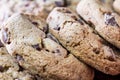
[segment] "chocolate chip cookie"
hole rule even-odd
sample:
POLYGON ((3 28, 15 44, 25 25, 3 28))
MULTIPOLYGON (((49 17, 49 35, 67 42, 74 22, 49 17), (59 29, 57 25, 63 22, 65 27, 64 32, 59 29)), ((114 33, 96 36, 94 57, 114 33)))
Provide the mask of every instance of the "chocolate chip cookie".
POLYGON ((70 53, 55 41, 57 40, 53 38, 50 34, 46 35, 42 30, 40 30, 41 25, 38 23, 40 27, 32 22, 28 16, 21 14, 17 14, 8 19, 4 25, 1 31, 1 41, 3 42, 7 49, 10 54, 15 57, 19 64, 21 66, 32 73, 33 74, 37 74, 43 77, 49 78, 48 79, 48 80, 52 79, 53 80, 88 80, 93 80, 94 75, 94 71, 89 67, 85 64, 80 61, 78 61, 72 54, 68 54, 70 53))
POLYGON ((117 54, 115 49, 114 51, 102 38, 101 38, 85 23, 73 12, 70 10, 66 8, 61 8, 57 7, 59 8, 55 8, 49 15, 47 19, 47 22, 49 26, 49 31, 59 40, 61 44, 73 54, 81 60, 100 71, 101 71, 107 74, 114 75, 120 74, 120 58, 119 51, 117 54))
POLYGON ((101 0, 83 0, 78 4, 77 9, 77 11, 80 16, 84 18, 82 19, 86 19, 84 20, 91 25, 92 24, 94 29, 98 32, 99 36, 100 35, 106 40, 117 47, 120 48, 120 16, 113 12, 111 8, 109 8, 106 6, 101 2, 99 1, 101 0))
POLYGON ((14 58, 15 57, 10 56, 5 48, 6 47, 1 47, 0 50, 0 80, 35 80, 35 77, 30 74, 29 72, 23 69, 19 66, 17 62, 14 58))

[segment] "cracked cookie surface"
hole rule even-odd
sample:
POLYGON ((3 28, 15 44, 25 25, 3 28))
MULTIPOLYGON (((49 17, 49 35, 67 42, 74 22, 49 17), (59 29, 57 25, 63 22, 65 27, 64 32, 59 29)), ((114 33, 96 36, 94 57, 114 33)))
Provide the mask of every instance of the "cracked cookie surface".
POLYGON ((78 4, 77 9, 77 11, 80 16, 88 23, 93 25, 92 27, 97 31, 99 35, 100 35, 107 41, 119 48, 120 48, 120 25, 119 27, 120 23, 120 16, 118 14, 114 13, 112 9, 111 8, 104 5, 104 3, 103 3, 98 0, 83 0, 78 4), (83 7, 85 8, 82 8, 83 7))
POLYGON ((55 8, 49 15, 47 19, 47 22, 49 26, 49 31, 59 40, 62 45, 77 57, 81 60, 93 67, 107 74, 114 75, 120 74, 120 60, 119 51, 116 56, 116 50, 114 50, 109 46, 108 46, 106 42, 101 38, 85 23, 74 13, 70 10, 66 8, 55 8))
POLYGON ((39 21, 38 22, 36 26, 33 22, 36 18, 32 18, 32 20, 30 20, 31 18, 25 15, 19 14, 17 14, 10 18, 3 27, 1 31, 1 40, 4 44, 6 47, 8 51, 12 56, 16 57, 16 59, 19 63, 19 65, 28 70, 32 73, 35 74, 37 74, 52 80, 88 80, 93 80, 94 75, 94 71, 86 65, 83 63, 77 60, 73 55, 68 52, 61 46, 57 43, 56 39, 49 35, 47 35, 43 32, 41 28, 43 28, 39 21))

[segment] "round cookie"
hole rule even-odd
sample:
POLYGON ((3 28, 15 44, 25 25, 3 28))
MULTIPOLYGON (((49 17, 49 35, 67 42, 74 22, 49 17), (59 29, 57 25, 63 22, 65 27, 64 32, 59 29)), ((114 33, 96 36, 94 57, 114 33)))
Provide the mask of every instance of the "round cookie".
POLYGON ((45 77, 49 79, 56 80, 93 80, 94 75, 94 71, 89 67, 85 64, 78 60, 76 58, 60 45, 59 45, 53 37, 49 35, 47 35, 37 26, 44 26, 37 23, 40 25, 37 25, 33 24, 32 20, 25 15, 21 14, 17 14, 8 19, 8 20, 4 25, 1 31, 1 39, 8 51, 12 56, 16 57, 16 59, 19 63, 19 65, 31 72, 31 73, 41 75, 39 76, 45 77))
POLYGON ((104 3, 103 3, 98 0, 83 0, 78 4, 77 9, 77 11, 80 16, 83 17, 84 20, 88 23, 93 25, 92 27, 97 31, 99 35, 100 35, 107 41, 119 48, 120 48, 120 26, 119 28, 120 24, 120 16, 118 14, 114 13, 112 9, 109 7, 104 5, 104 3), (85 9, 81 8, 83 7, 87 9, 85 9))
POLYGON ((100 37, 85 23, 74 13, 70 10, 66 8, 61 8, 57 7, 59 8, 55 8, 49 15, 47 19, 47 22, 49 26, 49 31, 59 40, 62 45, 78 58, 91 66, 107 74, 114 75, 120 74, 120 58, 119 51, 117 54, 115 50, 108 45, 107 42, 106 42, 100 37))

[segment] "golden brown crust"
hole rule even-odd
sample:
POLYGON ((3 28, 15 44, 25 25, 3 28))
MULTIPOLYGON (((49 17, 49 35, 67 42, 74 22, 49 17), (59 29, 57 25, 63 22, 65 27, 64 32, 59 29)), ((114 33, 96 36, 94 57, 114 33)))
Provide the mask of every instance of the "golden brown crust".
POLYGON ((92 0, 86 1, 88 0, 82 0, 78 5, 77 7, 77 11, 79 15, 83 17, 87 23, 91 23, 93 24, 95 29, 99 34, 100 35, 109 42, 119 48, 120 48, 120 16, 113 12, 113 10, 109 7, 105 5, 103 5, 105 4, 99 1, 101 0, 92 0), (83 7, 85 8, 82 8, 83 7))
POLYGON ((54 41, 54 38, 51 39, 47 38, 46 34, 39 28, 43 27, 43 25, 41 24, 39 24, 41 20, 38 21, 38 25, 32 23, 33 20, 38 18, 31 18, 33 19, 32 21, 29 15, 29 17, 25 15, 21 14, 17 14, 10 18, 4 25, 1 32, 2 32, 2 41, 5 45, 9 53, 15 57, 18 58, 18 61, 20 65, 34 74, 38 74, 43 77, 45 77, 49 79, 58 80, 89 80, 93 80, 94 75, 94 71, 86 65, 83 63, 77 60, 73 55, 68 53, 63 47, 54 41), (39 26, 41 27, 38 27, 39 26), (19 59, 20 58, 22 59, 19 59))
POLYGON ((50 31, 61 43, 64 47, 65 47, 72 53, 81 60, 93 67, 107 74, 115 75, 120 74, 120 56, 116 55, 113 49, 109 47, 109 46, 105 44, 106 42, 96 34, 93 31, 88 25, 78 18, 78 16, 74 13, 69 10, 70 9, 64 8, 55 8, 50 14, 47 19, 47 22, 49 26, 50 31))

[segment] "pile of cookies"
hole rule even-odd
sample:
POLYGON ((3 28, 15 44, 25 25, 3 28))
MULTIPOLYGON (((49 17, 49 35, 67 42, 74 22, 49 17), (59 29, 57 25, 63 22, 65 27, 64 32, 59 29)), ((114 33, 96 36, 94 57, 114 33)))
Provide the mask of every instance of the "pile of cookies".
POLYGON ((120 80, 120 19, 119 21, 120 15, 120 7, 119 9, 120 0, 114 0, 116 1, 110 0, 0 0, 0 6, 1 4, 0 11, 0 80, 120 80))

